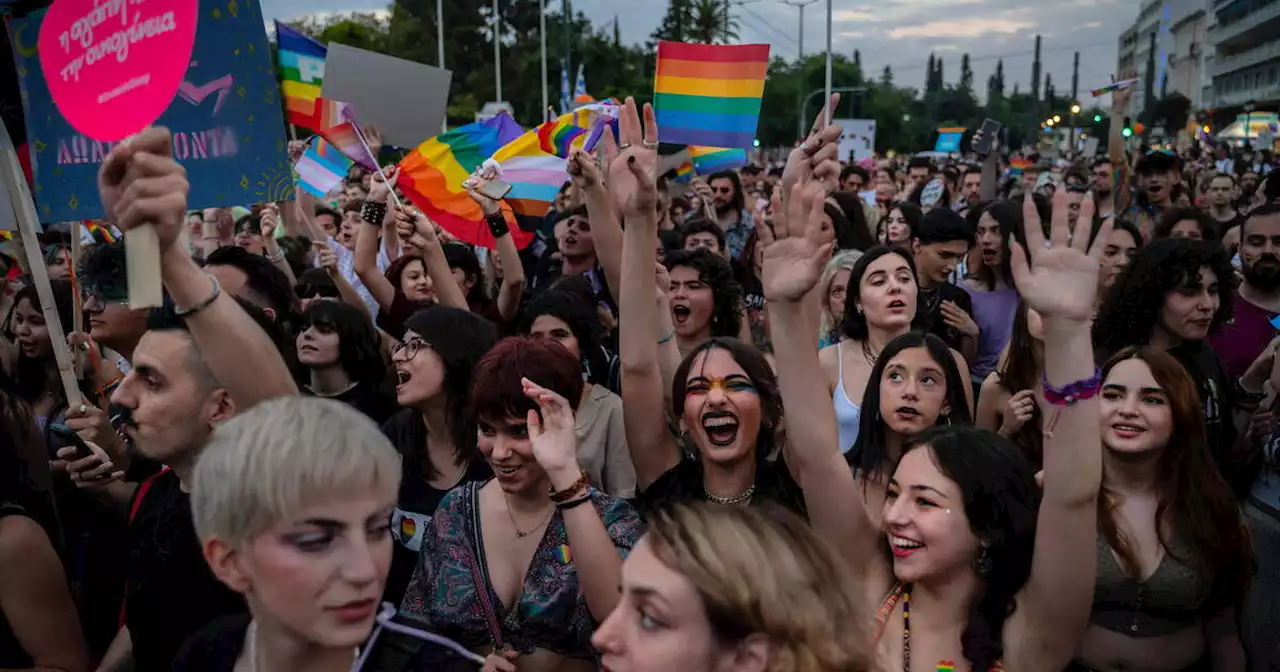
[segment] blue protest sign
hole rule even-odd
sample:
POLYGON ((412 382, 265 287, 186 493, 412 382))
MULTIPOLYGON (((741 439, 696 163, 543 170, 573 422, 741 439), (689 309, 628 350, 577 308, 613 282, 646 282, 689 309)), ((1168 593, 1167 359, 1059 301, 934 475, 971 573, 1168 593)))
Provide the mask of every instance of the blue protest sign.
MULTIPOLYGON (((187 204, 193 209, 286 200, 294 194, 277 82, 258 0, 230 0, 216 3, 202 2, 191 63, 175 98, 156 123, 172 130, 175 158, 186 167, 191 188, 187 204)), ((10 35, 20 83, 35 186, 34 196, 42 223, 103 218, 96 187, 97 169, 113 144, 95 141, 74 131, 55 107, 41 69, 37 39, 44 11, 10 20, 10 35)))
POLYGON ((955 153, 960 151, 960 147, 963 134, 963 131, 946 131, 940 130, 934 151, 944 153, 955 153))

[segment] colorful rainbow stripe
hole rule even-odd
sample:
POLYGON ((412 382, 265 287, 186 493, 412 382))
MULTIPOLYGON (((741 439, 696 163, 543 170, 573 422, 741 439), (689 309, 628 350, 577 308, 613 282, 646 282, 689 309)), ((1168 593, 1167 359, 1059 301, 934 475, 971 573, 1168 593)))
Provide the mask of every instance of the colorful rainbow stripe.
POLYGON ((748 162, 747 154, 745 149, 729 149, 714 147, 689 146, 694 172, 699 176, 705 176, 717 172, 737 169, 746 166, 748 162))
POLYGON ((316 129, 319 136, 325 139, 344 155, 367 170, 377 170, 376 158, 371 155, 362 138, 358 127, 352 122, 348 121, 329 128, 316 129))
POLYGON ((563 564, 567 565, 572 563, 572 553, 570 547, 567 545, 560 545, 557 550, 557 556, 563 564))
POLYGON ((83 223, 85 229, 91 237, 98 241, 105 243, 111 243, 115 241, 116 237, 110 226, 104 226, 97 220, 85 220, 83 223))
POLYGON ((570 151, 575 140, 587 133, 587 129, 562 120, 558 120, 545 122, 538 127, 537 132, 541 150, 546 153, 563 158, 568 158, 570 151))
POLYGON ((317 131, 325 130, 347 122, 356 123, 353 105, 346 103, 322 97, 315 99, 315 110, 310 128, 317 131))
POLYGON ((1140 81, 1136 78, 1114 82, 1101 88, 1093 90, 1091 93, 1092 97, 1099 97, 1105 94, 1120 90, 1126 89, 1140 81))
MULTIPOLYGON (((525 133, 500 149, 492 158, 502 169, 503 179, 513 186, 505 200, 517 215, 536 218, 545 217, 561 187, 568 179, 566 168, 567 160, 559 155, 545 150, 539 136, 539 128, 525 133)), ((585 132, 594 125, 597 119, 607 118, 611 111, 609 106, 598 104, 585 107, 560 117, 553 123, 558 126, 575 127, 585 132)))
POLYGON ((664 142, 747 149, 753 146, 759 117, 770 49, 769 45, 705 45, 662 41, 658 43, 653 105, 664 142))
POLYGON ((314 137, 305 153, 294 166, 299 187, 317 198, 323 198, 343 181, 352 165, 352 161, 320 137, 314 137))
POLYGON ((679 184, 687 184, 691 182, 695 176, 695 168, 692 161, 686 161, 677 168, 675 180, 674 181, 679 184))
POLYGON ((315 101, 321 94, 327 48, 313 39, 286 25, 276 21, 278 53, 278 65, 281 75, 281 86, 286 109, 287 122, 306 128, 313 128, 312 121, 315 110, 315 101))
POLYGON ((953 661, 940 661, 937 666, 937 672, 954 672, 955 666, 953 661))
MULTIPOLYGON (((453 235, 470 244, 487 244, 474 234, 485 227, 481 208, 467 193, 461 185, 483 162, 505 145, 521 137, 523 129, 507 115, 499 115, 491 119, 462 126, 426 141, 412 151, 399 163, 400 173, 398 185, 411 202, 453 235)), ((508 217, 510 228, 518 247, 525 248, 533 235, 524 232, 508 217)))

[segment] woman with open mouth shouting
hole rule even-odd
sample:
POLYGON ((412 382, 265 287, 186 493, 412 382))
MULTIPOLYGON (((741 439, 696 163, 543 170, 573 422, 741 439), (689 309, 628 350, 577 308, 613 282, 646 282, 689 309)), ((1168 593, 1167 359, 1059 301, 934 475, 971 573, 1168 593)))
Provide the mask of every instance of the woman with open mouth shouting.
MULTIPOLYGON (((675 333, 659 333, 659 292, 654 283, 658 226, 655 170, 658 128, 650 106, 645 106, 643 132, 634 101, 628 100, 619 120, 624 150, 611 166, 608 185, 625 218, 620 309, 621 392, 624 401, 627 442, 633 461, 642 511, 671 502, 703 500, 730 505, 748 505, 774 499, 798 509, 799 494, 787 472, 772 461, 781 415, 774 374, 764 358, 756 349, 729 338, 712 338, 701 342, 677 365, 671 389, 671 413, 680 428, 683 442, 669 430, 663 402, 663 365, 659 355, 672 359, 680 357, 671 346, 675 333)), ((685 266, 670 264, 674 306, 681 290, 674 289, 685 266)))
MULTIPOLYGON (((819 352, 831 399, 828 404, 833 406, 838 420, 840 449, 849 452, 858 441, 862 425, 863 407, 852 400, 863 401, 868 389, 877 390, 869 381, 884 350, 892 340, 912 330, 922 328, 922 314, 917 308, 918 287, 914 264, 910 253, 898 248, 880 246, 867 251, 855 264, 849 278, 841 327, 842 340, 819 352)), ((968 379, 968 367, 959 353, 953 353, 954 366, 962 380, 968 379)), ((879 419, 873 412, 870 421, 878 423, 879 419)))
POLYGON ((1222 477, 1206 447, 1205 427, 1195 383, 1174 357, 1159 348, 1140 346, 1123 349, 1103 367, 1101 392, 1103 472, 1097 578, 1092 614, 1072 672, 1087 672, 1093 669, 1139 669, 1154 670, 1247 669, 1237 618, 1257 567, 1248 531, 1229 485, 1222 477))
POLYGON ((875 613, 880 627, 873 641, 876 661, 888 672, 928 669, 1007 670, 1058 670, 1068 664, 1088 622, 1095 575, 1098 495, 1102 469, 1098 392, 1101 380, 1091 361, 1090 321, 1102 247, 1081 236, 1068 244, 1068 209, 1065 190, 1055 197, 1049 248, 1030 195, 1023 204, 1030 262, 1019 244, 1012 245, 1014 282, 1027 304, 1042 316, 1045 327, 1045 383, 1040 402, 1051 416, 1044 445, 1044 489, 1036 487, 1033 468, 1015 445, 992 432, 957 426, 930 427, 907 442, 887 484, 883 508, 878 516, 870 511, 838 449, 836 416, 819 381, 820 368, 807 311, 829 247, 812 214, 812 203, 822 196, 820 186, 792 208, 778 242, 766 252, 765 287, 776 338, 781 390, 788 407, 789 459, 796 461, 812 526, 842 554, 867 614, 875 613))
POLYGON ((665 264, 670 275, 671 285, 668 295, 675 339, 681 355, 686 356, 710 338, 737 338, 742 334, 743 289, 734 277, 731 265, 722 257, 704 248, 689 250, 676 250, 667 254, 665 264))
POLYGON ((959 285, 971 296, 972 316, 979 326, 978 350, 970 371, 973 386, 976 393, 987 376, 996 369, 1001 353, 1008 342, 1019 298, 1012 274, 1012 253, 1009 243, 1010 239, 1019 238, 1023 225, 1023 216, 1019 203, 1003 200, 989 203, 979 208, 971 209, 967 220, 974 223, 981 264, 970 268, 970 273, 959 285))
POLYGON ((489 321, 462 308, 439 306, 416 312, 406 321, 404 338, 392 352, 398 404, 405 407, 382 427, 403 458, 403 471, 398 508, 394 511, 392 532, 397 541, 385 599, 398 604, 413 573, 421 543, 435 509, 448 492, 463 483, 491 478, 492 472, 477 450, 477 428, 467 409, 473 368, 497 341, 496 329, 489 321))

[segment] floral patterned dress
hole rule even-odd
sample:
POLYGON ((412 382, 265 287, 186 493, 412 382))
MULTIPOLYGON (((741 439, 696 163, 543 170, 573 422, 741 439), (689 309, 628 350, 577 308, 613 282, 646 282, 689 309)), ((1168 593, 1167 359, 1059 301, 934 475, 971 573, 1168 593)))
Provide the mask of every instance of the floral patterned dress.
MULTIPOLYGON (((561 512, 555 511, 527 570, 518 602, 503 614, 502 604, 489 579, 480 523, 479 492, 485 483, 473 482, 454 489, 441 502, 424 537, 417 566, 400 609, 402 617, 440 635, 446 636, 473 650, 495 646, 484 601, 493 606, 503 645, 526 654, 542 648, 569 658, 588 660, 595 658, 589 641, 598 623, 592 618, 579 582, 561 512)), ((630 504, 592 488, 589 495, 616 549, 625 559, 643 531, 640 516, 630 504)), ((447 653, 424 646, 415 669, 433 669, 433 662, 450 660, 447 653)))

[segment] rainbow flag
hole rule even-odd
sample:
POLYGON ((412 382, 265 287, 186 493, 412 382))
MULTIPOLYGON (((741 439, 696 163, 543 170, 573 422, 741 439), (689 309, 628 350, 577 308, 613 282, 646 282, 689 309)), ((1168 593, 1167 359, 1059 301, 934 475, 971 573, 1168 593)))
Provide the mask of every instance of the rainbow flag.
POLYGON ((315 40, 276 20, 278 55, 278 62, 281 73, 281 85, 286 108, 286 117, 288 122, 301 127, 312 128, 312 120, 315 110, 315 102, 321 92, 327 48, 315 40))
MULTIPOLYGON (((471 244, 487 244, 478 233, 486 228, 480 207, 463 189, 462 182, 487 159, 509 142, 521 137, 523 129, 507 115, 501 114, 491 119, 459 127, 424 142, 404 157, 398 165, 401 171, 398 185, 411 202, 451 234, 471 244)), ((513 224, 510 228, 519 248, 527 245, 531 237, 513 224)))
MULTIPOLYGON (((502 169, 503 179, 513 186, 505 200, 517 215, 540 218, 547 214, 559 190, 568 179, 566 170, 567 160, 559 155, 545 150, 539 136, 539 128, 527 132, 504 146, 492 157, 502 169)), ((598 119, 608 119, 608 115, 616 111, 616 107, 603 104, 594 104, 580 108, 569 114, 563 115, 550 124, 576 127, 584 132, 595 124, 598 119)))
POLYGON ((299 186, 315 197, 322 198, 340 184, 347 174, 353 162, 321 137, 314 137, 305 153, 294 166, 298 179, 299 186))
POLYGON ((116 240, 116 236, 112 229, 109 225, 105 227, 99 220, 85 220, 83 224, 86 231, 94 240, 106 243, 111 243, 116 240))
POLYGON ((663 41, 658 43, 654 106, 663 142, 731 148, 752 148, 755 139, 770 49, 769 45, 703 45, 663 41))
POLYGON ((691 183, 695 175, 695 168, 692 161, 686 161, 677 168, 674 181, 679 184, 687 184, 691 183))
POLYGON ((365 169, 373 171, 377 170, 376 158, 371 155, 357 125, 353 122, 347 121, 332 127, 316 129, 319 136, 323 138, 344 155, 365 169))
POLYGON ((1032 161, 1024 158, 1022 159, 1014 159, 1010 161, 1010 167, 1009 171, 1010 175, 1021 175, 1024 169, 1032 165, 1032 161))
POLYGON ((1140 81, 1136 78, 1114 82, 1101 88, 1093 90, 1091 93, 1092 97, 1096 98, 1108 93, 1126 89, 1140 81))
POLYGON ((734 170, 746 166, 748 162, 746 149, 730 149, 711 147, 689 146, 689 151, 692 157, 692 166, 697 176, 704 176, 721 171, 734 170))
POLYGON ((546 153, 563 158, 568 158, 571 148, 575 141, 587 133, 587 129, 573 124, 565 120, 558 119, 543 123, 537 129, 537 133, 541 150, 546 153))

